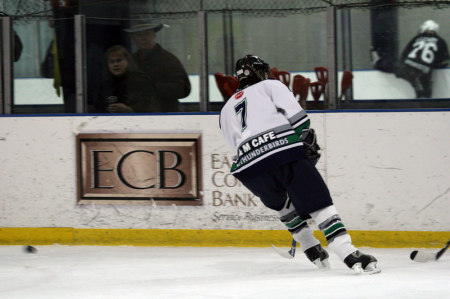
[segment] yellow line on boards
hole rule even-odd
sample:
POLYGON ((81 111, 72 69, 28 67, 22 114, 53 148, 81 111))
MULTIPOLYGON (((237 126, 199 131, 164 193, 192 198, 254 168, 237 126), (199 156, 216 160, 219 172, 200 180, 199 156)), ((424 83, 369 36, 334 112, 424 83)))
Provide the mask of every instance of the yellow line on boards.
MULTIPOLYGON (((111 246, 118 245, 141 246, 183 246, 216 247, 230 246, 243 247, 267 247, 271 244, 284 247, 290 247, 291 241, 291 235, 285 230, 218 230, 170 229, 89 229, 67 228, 0 228, 0 245, 49 245, 53 244, 70 245, 100 245, 111 246)), ((450 238, 450 232, 445 231, 366 231, 355 230, 349 232, 356 247, 401 248, 436 248, 443 247, 450 238)), ((315 236, 326 246, 326 241, 321 231, 314 231, 315 236)))

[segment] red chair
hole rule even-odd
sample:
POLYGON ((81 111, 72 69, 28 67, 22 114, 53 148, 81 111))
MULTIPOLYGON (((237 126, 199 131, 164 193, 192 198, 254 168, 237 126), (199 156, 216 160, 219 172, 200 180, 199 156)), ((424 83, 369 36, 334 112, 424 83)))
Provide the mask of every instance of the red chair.
POLYGON ((320 66, 321 67, 316 67, 314 68, 318 81, 321 83, 325 86, 328 82, 328 70, 326 67, 320 66))
POLYGON ((326 85, 327 87, 328 79, 328 70, 327 68, 323 66, 319 66, 314 68, 317 78, 318 82, 323 86, 318 86, 317 84, 316 88, 315 86, 316 92, 315 100, 319 98, 323 94, 325 102, 326 101, 328 101, 328 91, 326 85))
POLYGON ((289 88, 290 88, 290 82, 291 74, 289 72, 285 71, 280 71, 278 79, 283 83, 289 88))
POLYGON ((318 82, 314 82, 310 83, 310 86, 311 92, 313 96, 315 102, 318 102, 320 97, 323 93, 325 89, 325 87, 322 82, 316 81, 318 82))
POLYGON ((302 102, 306 101, 308 94, 310 82, 310 79, 303 76, 299 74, 298 74, 293 77, 293 93, 296 98, 298 94, 300 102, 302 102))
POLYGON ((218 72, 214 74, 214 75, 216 82, 216 84, 225 102, 226 101, 235 93, 235 91, 238 89, 239 83, 236 77, 230 76, 226 76, 223 74, 219 72, 218 72))
POLYGON ((235 93, 239 86, 239 82, 237 78, 238 77, 230 76, 226 76, 228 85, 233 95, 235 93))
POLYGON ((270 70, 270 71, 275 79, 277 79, 283 83, 284 83, 289 89, 291 80, 290 79, 291 75, 289 72, 285 71, 280 71, 275 67, 270 70))
POLYGON ((353 75, 351 71, 344 70, 341 82, 341 93, 339 99, 340 101, 344 97, 346 92, 351 85, 352 85, 353 75))
POLYGON ((269 76, 270 79, 278 79, 279 77, 279 73, 280 71, 275 67, 274 67, 270 69, 269 76))

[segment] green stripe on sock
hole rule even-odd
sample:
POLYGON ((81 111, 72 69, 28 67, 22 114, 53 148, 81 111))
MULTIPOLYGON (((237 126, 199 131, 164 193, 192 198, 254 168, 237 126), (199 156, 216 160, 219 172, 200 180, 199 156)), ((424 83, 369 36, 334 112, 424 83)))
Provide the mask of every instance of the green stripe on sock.
POLYGON ((344 224, 341 222, 337 222, 339 223, 336 223, 327 229, 324 230, 325 237, 326 236, 327 236, 337 230, 341 228, 344 228, 344 224))
POLYGON ((302 223, 304 221, 299 217, 294 218, 292 221, 285 223, 285 224, 288 229, 292 229, 292 228, 296 227, 302 223))

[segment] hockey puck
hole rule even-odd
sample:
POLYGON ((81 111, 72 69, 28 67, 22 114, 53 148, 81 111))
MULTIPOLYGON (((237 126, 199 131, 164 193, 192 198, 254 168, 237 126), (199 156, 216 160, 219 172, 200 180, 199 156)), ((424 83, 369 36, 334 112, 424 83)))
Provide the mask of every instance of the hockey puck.
POLYGON ((419 251, 415 250, 411 252, 410 257, 411 261, 412 259, 413 261, 416 256, 418 252, 419 251))
POLYGON ((27 245, 29 246, 24 246, 24 251, 27 253, 36 253, 37 251, 37 250, 35 247, 31 246, 27 245))

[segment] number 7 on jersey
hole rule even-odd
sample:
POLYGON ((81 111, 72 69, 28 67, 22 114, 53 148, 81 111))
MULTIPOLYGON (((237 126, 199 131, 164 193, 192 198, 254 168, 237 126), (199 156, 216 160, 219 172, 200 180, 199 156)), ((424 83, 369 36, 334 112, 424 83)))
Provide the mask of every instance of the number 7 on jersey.
POLYGON ((240 114, 241 128, 242 126, 242 132, 246 129, 247 125, 246 123, 247 113, 247 102, 245 97, 244 99, 234 106, 234 107, 236 114, 236 115, 240 114))

